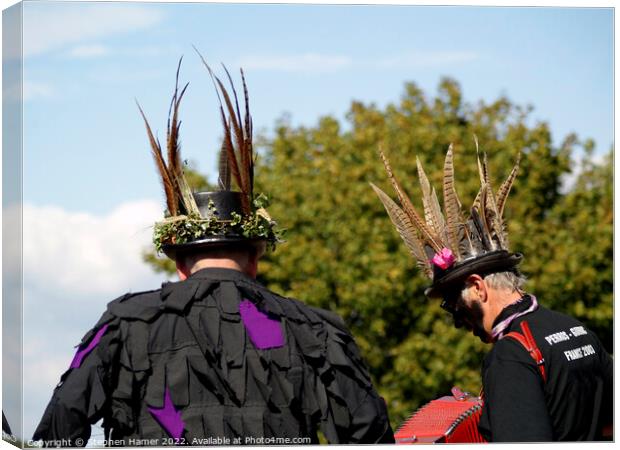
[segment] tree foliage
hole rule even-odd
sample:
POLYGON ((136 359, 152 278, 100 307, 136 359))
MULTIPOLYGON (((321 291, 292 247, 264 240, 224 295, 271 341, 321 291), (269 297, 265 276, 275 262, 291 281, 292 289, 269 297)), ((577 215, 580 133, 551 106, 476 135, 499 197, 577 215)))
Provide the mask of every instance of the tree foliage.
POLYGON ((597 332, 610 351, 612 336, 612 191, 611 152, 601 164, 594 163, 591 141, 583 145, 586 157, 572 186, 562 190, 562 182, 575 168, 571 160, 581 144, 573 134, 554 146, 549 126, 544 122, 532 123, 530 107, 520 107, 502 96, 491 103, 469 104, 463 101, 461 89, 453 79, 443 79, 434 98, 426 96, 414 83, 408 83, 400 100, 381 109, 373 104, 352 103, 344 124, 329 116, 322 117, 315 126, 292 127, 285 119, 276 124, 274 137, 262 140, 262 155, 257 166, 257 190, 271 194, 270 214, 287 230, 285 243, 261 262, 260 279, 274 291, 338 313, 352 330, 370 368, 376 386, 386 400, 394 428, 419 405, 448 392, 454 384, 476 393, 480 387, 480 367, 485 348, 475 337, 453 327, 438 303, 427 300, 423 293, 428 282, 417 269, 368 183, 372 182, 391 193, 377 150, 381 143, 401 183, 414 202, 421 197, 414 157, 419 156, 433 185, 440 192, 443 162, 449 143, 455 144, 456 187, 464 207, 471 205, 479 186, 473 135, 477 136, 482 150, 488 153, 492 181, 496 189, 509 172, 520 149, 522 153, 521 169, 505 209, 512 249, 525 254, 521 269, 530 278, 528 290, 536 294, 542 304, 576 316, 597 332))

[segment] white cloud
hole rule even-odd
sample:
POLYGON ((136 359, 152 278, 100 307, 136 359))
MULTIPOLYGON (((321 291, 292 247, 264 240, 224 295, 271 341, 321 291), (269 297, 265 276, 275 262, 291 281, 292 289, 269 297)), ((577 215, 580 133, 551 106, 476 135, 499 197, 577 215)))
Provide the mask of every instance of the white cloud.
MULTIPOLYGON (((30 439, 34 432, 52 395, 54 388, 58 383, 62 374, 66 371, 75 352, 74 348, 57 333, 50 332, 46 339, 27 337, 23 352, 24 369, 23 374, 24 425, 23 438, 30 439)), ((47 326, 43 323, 39 325, 47 326)))
POLYGON ((161 22, 163 17, 162 12, 151 7, 105 3, 89 5, 81 4, 68 4, 52 6, 48 4, 41 5, 29 3, 24 9, 23 55, 28 57, 74 45, 83 45, 87 41, 125 32, 134 32, 151 27, 161 22))
MULTIPOLYGON (((23 335, 24 437, 30 438, 61 375, 67 368, 75 351, 74 347, 100 317, 109 301, 126 292, 158 288, 166 277, 155 273, 142 261, 141 252, 150 245, 153 223, 163 217, 159 201, 145 200, 122 204, 106 215, 97 215, 81 212, 71 212, 55 206, 23 205, 23 335)), ((2 211, 6 218, 18 220, 19 208, 15 207, 2 211)), ((19 378, 7 380, 7 385, 18 392, 19 378)), ((20 256, 15 249, 7 248, 11 253, 10 258, 18 262, 20 256)), ((20 300, 16 297, 12 305, 20 305, 20 300)), ((18 336, 18 330, 13 330, 13 335, 18 336)))
POLYGON ((373 65, 383 69, 406 68, 420 68, 444 66, 474 61, 480 57, 477 53, 469 51, 436 51, 432 52, 414 52, 393 56, 378 60, 373 65))
POLYGON ((23 257, 25 284, 43 287, 55 291, 66 292, 70 297, 91 294, 102 296, 119 295, 128 290, 144 289, 146 283, 155 279, 152 270, 142 262, 141 251, 150 244, 153 223, 162 217, 161 205, 154 201, 142 201, 123 204, 106 216, 99 216, 78 212, 69 212, 57 207, 37 207, 26 204, 23 208, 23 257))
POLYGON ((69 57, 76 58, 90 58, 102 56, 109 54, 110 50, 106 47, 102 45, 96 44, 90 45, 79 45, 69 50, 67 54, 69 57))
POLYGON ((353 64, 352 59, 346 56, 330 55, 314 53, 306 53, 299 55, 289 55, 271 56, 267 55, 249 56, 241 58, 238 64, 246 70, 266 70, 296 72, 327 72, 350 68, 353 64))

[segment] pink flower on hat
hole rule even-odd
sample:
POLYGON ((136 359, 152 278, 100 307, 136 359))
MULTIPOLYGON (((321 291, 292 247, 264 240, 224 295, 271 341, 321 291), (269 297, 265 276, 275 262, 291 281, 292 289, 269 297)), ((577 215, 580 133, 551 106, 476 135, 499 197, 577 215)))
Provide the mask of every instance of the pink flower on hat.
POLYGON ((455 258, 451 250, 447 248, 443 248, 440 252, 435 254, 431 261, 434 264, 444 270, 448 269, 455 261, 455 258))

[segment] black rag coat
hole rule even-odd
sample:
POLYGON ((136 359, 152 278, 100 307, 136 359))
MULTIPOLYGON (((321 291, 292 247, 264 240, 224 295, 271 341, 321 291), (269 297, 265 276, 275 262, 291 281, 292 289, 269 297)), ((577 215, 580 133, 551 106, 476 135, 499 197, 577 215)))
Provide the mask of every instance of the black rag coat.
POLYGON ((114 444, 131 445, 150 438, 149 445, 177 444, 206 445, 217 443, 301 443, 281 439, 310 438, 306 443, 318 443, 317 430, 321 430, 329 443, 394 443, 384 400, 376 392, 354 339, 337 315, 273 293, 254 280, 237 271, 225 269, 202 269, 183 282, 167 283, 160 290, 126 295, 112 301, 98 323, 84 337, 72 365, 63 375, 32 439, 48 441, 68 439, 72 445, 85 445, 90 435, 90 426, 102 418, 106 435, 114 444), (270 348, 257 348, 240 315, 240 302, 249 300, 263 314, 279 325, 284 343, 270 348))

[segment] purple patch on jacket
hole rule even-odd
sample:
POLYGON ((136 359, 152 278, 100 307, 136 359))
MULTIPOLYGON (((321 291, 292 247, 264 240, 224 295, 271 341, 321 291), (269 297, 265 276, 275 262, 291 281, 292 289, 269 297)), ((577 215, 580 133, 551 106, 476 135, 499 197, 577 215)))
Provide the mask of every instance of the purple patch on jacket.
POLYGON ((71 363, 70 368, 79 368, 83 360, 98 344, 108 328, 108 324, 105 324, 95 335, 85 348, 79 348, 73 359, 71 363))
POLYGON ((259 311, 253 303, 247 299, 240 302, 239 309, 242 320, 251 340, 256 347, 261 350, 265 349, 281 347, 285 344, 284 337, 281 326, 280 321, 269 317, 266 313, 259 311))
POLYGON ((164 397, 164 404, 163 408, 158 408, 148 407, 149 412, 153 415, 154 419, 163 427, 172 438, 177 439, 181 439, 185 425, 182 419, 181 414, 174 406, 171 399, 169 389, 166 387, 164 397))

